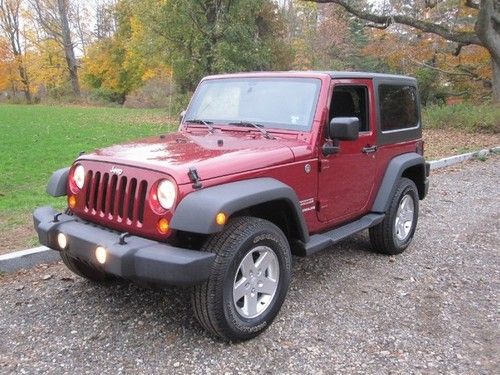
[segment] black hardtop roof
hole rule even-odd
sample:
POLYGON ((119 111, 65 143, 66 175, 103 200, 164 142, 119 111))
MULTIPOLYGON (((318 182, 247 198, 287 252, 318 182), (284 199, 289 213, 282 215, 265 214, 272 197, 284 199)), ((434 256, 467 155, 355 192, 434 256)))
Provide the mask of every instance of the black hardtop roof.
POLYGON ((415 78, 409 76, 381 73, 368 72, 352 71, 316 71, 319 73, 329 74, 333 78, 366 78, 373 79, 371 78, 388 79, 396 79, 400 80, 402 79, 415 81, 415 78))
POLYGON ((253 77, 287 77, 294 76, 298 77, 311 76, 328 75, 333 78, 348 79, 374 79, 384 81, 404 81, 407 83, 416 83, 416 79, 409 76, 380 73, 369 72, 349 71, 331 71, 309 70, 296 70, 292 71, 263 71, 245 72, 220 74, 204 77, 203 80, 210 79, 240 78, 253 77))

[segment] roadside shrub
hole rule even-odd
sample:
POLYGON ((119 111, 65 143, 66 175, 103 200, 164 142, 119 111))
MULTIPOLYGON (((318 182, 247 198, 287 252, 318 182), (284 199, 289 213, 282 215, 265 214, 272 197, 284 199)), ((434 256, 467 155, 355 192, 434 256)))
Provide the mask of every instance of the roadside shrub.
POLYGON ((168 98, 173 92, 173 87, 169 81, 169 80, 158 78, 154 78, 149 80, 142 86, 128 94, 124 103, 124 106, 130 108, 163 108, 167 107, 169 99, 168 98))
POLYGON ((180 113, 187 108, 192 93, 180 93, 176 92, 176 87, 167 80, 156 78, 150 80, 143 86, 134 91, 127 96, 123 106, 130 108, 162 108, 166 109, 169 118, 177 118, 180 113))
POLYGON ((102 87, 100 88, 94 88, 89 91, 89 98, 91 102, 95 102, 97 104, 104 104, 114 103, 123 104, 124 100, 124 96, 112 91, 102 87))
POLYGON ((432 105, 422 109, 423 124, 424 128, 435 129, 453 129, 462 130, 468 132, 478 132, 495 134, 500 133, 500 106, 492 104, 475 105, 468 103, 460 103, 460 104, 445 106, 432 105))

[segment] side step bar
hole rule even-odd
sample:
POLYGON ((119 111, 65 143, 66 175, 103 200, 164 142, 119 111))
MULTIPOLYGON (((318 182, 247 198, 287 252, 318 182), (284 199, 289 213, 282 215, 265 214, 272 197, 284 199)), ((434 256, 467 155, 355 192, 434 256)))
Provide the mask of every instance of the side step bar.
POLYGON ((385 214, 375 213, 370 213, 353 222, 347 224, 327 232, 320 234, 312 235, 309 240, 304 246, 305 256, 309 256, 334 244, 354 234, 378 224, 385 218, 385 214))

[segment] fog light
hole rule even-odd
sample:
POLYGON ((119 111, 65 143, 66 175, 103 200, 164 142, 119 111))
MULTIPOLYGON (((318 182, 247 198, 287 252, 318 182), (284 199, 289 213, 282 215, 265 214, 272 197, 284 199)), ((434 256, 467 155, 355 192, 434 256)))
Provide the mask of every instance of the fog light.
POLYGON ((59 233, 57 236, 57 242, 60 249, 65 249, 67 246, 67 236, 64 234, 63 233, 59 233))
POLYGON ((215 219, 217 224, 220 225, 224 225, 226 223, 226 219, 227 219, 225 214, 221 212, 217 214, 215 219))
POLYGON ((106 261, 107 256, 107 252, 105 248, 101 246, 98 246, 95 251, 95 255, 97 260, 100 264, 104 264, 106 261))
POLYGON ((69 196, 68 200, 68 204, 70 208, 74 208, 76 206, 77 200, 75 195, 70 195, 72 196, 69 196))
POLYGON ((163 218, 162 218, 158 221, 157 226, 157 228, 160 233, 165 234, 168 232, 169 228, 169 223, 167 219, 163 218))

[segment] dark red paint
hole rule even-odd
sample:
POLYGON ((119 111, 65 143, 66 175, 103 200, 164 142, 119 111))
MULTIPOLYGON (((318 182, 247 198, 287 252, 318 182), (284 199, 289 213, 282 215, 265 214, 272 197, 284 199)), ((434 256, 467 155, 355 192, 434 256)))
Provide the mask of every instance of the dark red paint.
MULTIPOLYGON (((176 204, 194 190, 187 174, 190 166, 196 168, 204 187, 240 180, 263 176, 275 178, 292 187, 301 201, 305 219, 311 233, 316 233, 354 219, 368 212, 374 200, 388 163, 396 155, 414 151, 421 140, 382 146, 374 154, 365 154, 360 151, 364 146, 377 144, 373 85, 371 79, 332 79, 329 74, 301 72, 297 73, 255 73, 232 75, 226 77, 314 77, 322 81, 317 108, 310 133, 268 129, 275 139, 267 139, 256 129, 213 124, 215 131, 212 135, 204 125, 181 124, 178 132, 169 134, 163 138, 153 137, 130 143, 110 147, 79 157, 75 164, 82 164, 87 170, 108 174, 113 166, 119 168, 128 179, 134 178, 147 184, 142 222, 136 218, 142 207, 133 207, 131 214, 132 220, 110 213, 111 202, 103 202, 103 212, 86 207, 89 184, 77 195, 77 205, 73 210, 78 216, 114 229, 160 240, 167 238, 170 234, 160 235, 155 225, 161 217, 171 219, 176 208, 161 215, 154 213, 150 206, 151 187, 160 179, 171 178, 178 184, 178 196, 176 204), (323 157, 321 149, 325 141, 325 128, 327 124, 331 95, 336 84, 362 84, 368 86, 370 131, 362 133, 357 141, 341 141, 339 153, 323 157)), ((134 192, 134 199, 125 201, 126 206, 140 199, 140 189, 132 189, 129 183, 124 194, 127 198, 134 192)), ((97 191, 97 201, 104 198, 102 185, 97 191)), ((111 177, 107 186, 108 193, 112 187, 111 177)), ((204 79, 224 79, 223 75, 204 79)), ((123 207, 124 212, 130 208, 123 207)))

